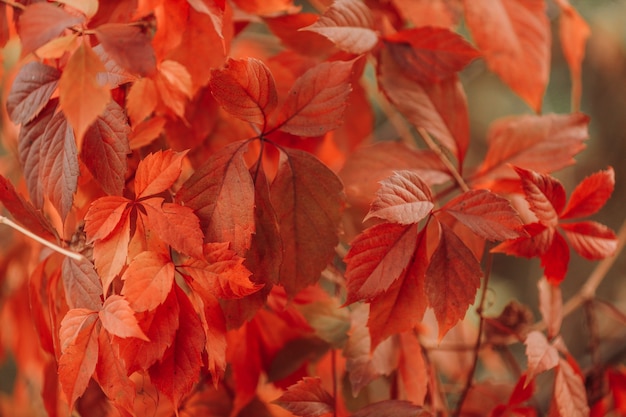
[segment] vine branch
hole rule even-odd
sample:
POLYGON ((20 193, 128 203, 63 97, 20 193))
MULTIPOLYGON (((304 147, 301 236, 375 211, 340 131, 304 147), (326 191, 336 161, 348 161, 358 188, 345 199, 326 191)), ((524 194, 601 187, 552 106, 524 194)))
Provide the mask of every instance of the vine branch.
POLYGON ((439 145, 433 140, 428 132, 423 128, 418 128, 417 130, 428 146, 439 158, 446 167, 450 173, 461 189, 465 192, 471 191, 469 187, 464 180, 461 175, 445 153, 443 151, 439 145))

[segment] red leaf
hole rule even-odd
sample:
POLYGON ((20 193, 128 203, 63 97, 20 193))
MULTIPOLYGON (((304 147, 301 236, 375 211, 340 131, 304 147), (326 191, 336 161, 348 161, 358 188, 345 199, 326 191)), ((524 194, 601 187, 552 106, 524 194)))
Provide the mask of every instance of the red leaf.
POLYGON ((389 288, 371 300, 368 324, 370 331, 372 348, 376 347, 382 341, 394 334, 402 333, 415 327, 422 321, 428 302, 424 282, 425 274, 428 263, 426 241, 426 234, 423 230, 417 237, 417 245, 413 253, 408 253, 411 257, 409 264, 399 278, 393 282, 389 288))
POLYGON ((236 117, 261 126, 264 131, 270 115, 277 106, 278 99, 274 79, 269 69, 262 61, 252 58, 236 60, 230 58, 222 69, 212 69, 210 85, 213 96, 224 109, 236 117))
POLYGON ((599 223, 591 221, 586 221, 568 224, 563 222, 560 227, 564 230, 565 234, 575 251, 584 258, 591 260, 597 260, 606 258, 613 255, 617 249, 617 239, 615 233, 609 228, 599 223))
POLYGON ((346 305, 364 299, 370 300, 386 291, 404 272, 411 261, 417 245, 417 225, 405 226, 389 223, 384 223, 369 228, 359 235, 351 244, 351 248, 344 260, 346 264, 346 275, 348 293, 346 305))
POLYGON ((335 247, 338 242, 338 235, 343 199, 341 182, 335 174, 311 154, 299 150, 286 148, 280 157, 278 171, 270 189, 270 196, 279 224, 280 237, 284 250, 279 280, 290 297, 305 287, 318 281, 321 273, 335 253, 335 247))
POLYGON ((72 207, 74 194, 77 188, 79 172, 76 144, 74 134, 63 113, 59 112, 54 115, 46 128, 40 152, 41 159, 39 168, 39 174, 43 189, 44 195, 50 199, 62 218, 66 217, 72 207))
POLYGON ((163 203, 163 198, 150 198, 142 202, 142 207, 145 209, 151 229, 155 231, 160 238, 178 252, 199 258, 202 258, 202 250, 203 234, 200 228, 199 220, 195 215, 191 208, 172 203, 163 203))
POLYGON ((508 178, 515 176, 509 164, 536 171, 546 173, 556 171, 575 163, 574 156, 585 148, 584 142, 588 137, 588 131, 589 117, 580 113, 575 113, 566 115, 558 115, 552 114, 539 116, 529 115, 501 119, 492 124, 487 135, 488 149, 486 156, 475 177, 508 178))
POLYGON ((121 338, 134 337, 148 341, 147 337, 139 326, 134 312, 131 308, 127 300, 118 295, 112 295, 107 298, 98 314, 104 328, 111 334, 121 338))
POLYGON ((112 339, 109 333, 100 330, 98 340, 99 345, 98 356, 98 362, 96 366, 95 375, 96 379, 102 390, 123 415, 128 413, 135 414, 134 403, 136 395, 136 388, 133 379, 129 378, 125 365, 112 345, 112 339))
POLYGON ((240 298, 258 291, 262 286, 250 281, 251 272, 243 265, 244 259, 240 257, 233 251, 228 248, 230 244, 226 243, 209 243, 204 245, 204 253, 207 260, 194 259, 190 259, 181 266, 193 279, 192 287, 199 286, 205 291, 220 299, 240 298))
POLYGON ((71 409, 75 402, 84 392, 95 370, 98 357, 98 334, 99 330, 97 313, 87 309, 72 309, 66 315, 61 323, 59 337, 61 344, 61 353, 58 371, 61 386, 71 409))
POLYGON ((62 8, 45 2, 29 4, 19 18, 18 31, 22 45, 22 56, 29 54, 61 34, 65 28, 82 23, 85 19, 84 16, 79 16, 73 15, 67 12, 62 8))
POLYGON ((379 59, 378 72, 378 81, 383 92, 391 102, 406 118, 410 123, 419 128, 424 128, 456 156, 459 161, 463 161, 469 142, 469 123, 466 99, 462 86, 456 76, 451 76, 439 82, 422 84, 417 82, 406 75, 402 66, 396 63, 390 51, 383 50, 379 59))
POLYGON ((130 201, 124 197, 112 196, 105 196, 98 199, 91 204, 85 216, 85 225, 84 229, 86 234, 87 240, 90 242, 107 238, 120 224, 128 214, 128 206, 130 201))
POLYGON ((529 380, 528 376, 525 372, 524 374, 522 374, 512 392, 508 402, 509 405, 518 405, 530 400, 534 394, 535 388, 535 380, 529 380))
POLYGON ((9 180, 0 174, 0 201, 8 211, 12 214, 16 221, 24 225, 27 229, 43 238, 52 239, 56 238, 56 232, 53 227, 46 218, 17 192, 9 180))
POLYGON ((517 238, 524 235, 523 224, 519 216, 507 200, 491 192, 484 190, 471 190, 460 195, 447 203, 441 210, 450 214, 478 235, 489 240, 504 240, 517 238))
POLYGON ((594 214, 603 207, 613 192, 615 183, 614 170, 610 166, 607 170, 598 172, 591 175, 582 180, 576 187, 572 193, 568 203, 561 213, 560 217, 562 220, 589 216, 594 214))
POLYGON ((332 4, 316 22, 311 25, 300 29, 314 32, 324 36, 333 42, 338 48, 353 54, 362 54, 366 53, 375 47, 378 42, 378 34, 373 30, 374 24, 374 18, 369 8, 363 3, 357 0, 335 0, 332 4))
POLYGON ((563 318, 563 303, 561 290, 559 286, 551 285, 547 280, 542 278, 538 283, 539 295, 539 307, 544 323, 546 323, 548 332, 548 337, 551 339, 558 336, 563 318))
POLYGON ((203 313, 200 317, 206 336, 206 342, 205 346, 208 358, 208 364, 207 368, 213 378, 214 386, 223 378, 227 366, 226 355, 227 342, 226 337, 226 323, 224 314, 217 298, 212 297, 209 299, 203 297, 203 313))
POLYGON ((544 274, 549 282, 554 285, 558 285, 564 279, 567 272, 570 255, 569 249, 565 240, 558 232, 554 232, 552 241, 546 252, 541 255, 541 264, 544 269, 544 274))
POLYGON ((429 26, 452 28, 456 27, 462 14, 462 7, 461 0, 392 0, 392 3, 403 17, 413 23, 414 27, 429 26))
POLYGON ((125 282, 121 293, 125 296, 133 310, 140 312, 154 309, 165 301, 168 295, 171 291, 174 278, 175 267, 170 258, 164 255, 158 253, 145 251, 141 253, 134 258, 124 273, 122 278, 125 282))
POLYGON ((534 379, 536 375, 556 367, 559 365, 559 355, 557 349, 549 343, 544 334, 536 330, 529 332, 524 343, 526 347, 526 354, 528 361, 528 368, 525 386, 534 379))
POLYGON ((204 348, 205 340, 202 324, 190 301, 181 289, 176 284, 174 288, 180 309, 180 323, 174 342, 165 352, 160 362, 150 367, 149 372, 151 380, 161 393, 167 396, 173 403, 174 409, 178 409, 184 397, 188 395, 197 381, 202 363, 201 354, 204 348))
POLYGON ((154 77, 155 84, 164 105, 172 111, 177 117, 184 118, 185 110, 185 106, 192 97, 192 90, 193 86, 191 76, 185 66, 174 60, 166 60, 160 63, 158 72, 154 77))
POLYGON ((82 150, 83 137, 89 127, 105 109, 111 98, 111 93, 107 85, 100 85, 97 79, 97 74, 107 71, 102 62, 86 42, 81 42, 79 47, 70 58, 59 80, 59 89, 60 107, 70 124, 74 129, 76 137, 76 145, 78 150, 82 150))
POLYGON ((130 86, 126 99, 126 107, 129 118, 134 129, 154 111, 158 103, 158 96, 155 83, 151 78, 140 78, 130 86))
POLYGON ((130 149, 128 141, 128 136, 130 129, 122 108, 115 101, 110 101, 105 110, 88 129, 84 138, 84 144, 81 155, 81 159, 85 164, 98 183, 107 194, 114 195, 121 195, 125 185, 127 166, 127 160, 130 149))
POLYGON ((434 206, 433 199, 430 189, 427 184, 423 182, 419 175, 412 171, 405 170, 394 172, 393 176, 381 181, 381 187, 377 194, 376 198, 373 202, 369 213, 364 220, 365 221, 372 217, 376 217, 391 222, 405 225, 417 223, 426 217, 431 211, 434 206))
POLYGON ((492 249, 491 252, 496 253, 504 253, 512 255, 530 258, 540 256, 547 252, 554 239, 555 229, 547 227, 540 223, 531 223, 524 226, 524 230, 528 233, 529 237, 522 237, 517 239, 504 241, 492 249))
POLYGON ((61 73, 55 68, 35 61, 28 63, 21 68, 12 84, 11 89, 7 98, 7 110, 12 121, 17 124, 26 124, 32 121, 41 111, 45 107, 57 86, 61 73))
POLYGON ((590 28, 585 21, 569 3, 568 0, 557 0, 557 4, 561 10, 561 14, 559 18, 559 34, 562 51, 569 67, 572 81, 572 107, 577 110, 580 105, 580 99, 582 92, 581 74, 582 68, 582 64, 585 54, 585 48, 587 40, 591 32, 590 28))
POLYGON ((484 55, 488 66, 495 73, 536 112, 540 112, 544 92, 549 79, 550 55, 550 31, 545 2, 541 0, 495 0, 464 0, 466 22, 474 40, 484 55))
POLYGON ((312 13, 300 12, 302 13, 282 15, 264 17, 264 21, 272 33, 279 38, 282 44, 288 48, 302 55, 325 56, 329 55, 331 51, 335 50, 334 44, 327 38, 315 32, 303 30, 301 29, 311 25, 317 21, 319 16, 312 13))
POLYGON ((432 256, 425 274, 425 286, 430 305, 433 309, 439 325, 439 341, 460 320, 464 317, 467 310, 474 301, 482 274, 480 265, 470 250, 449 227, 442 223, 438 223, 440 230, 440 238, 438 246, 432 256))
POLYGON ((557 179, 545 174, 541 174, 528 170, 517 167, 513 167, 521 179, 525 197, 529 204, 531 209, 541 223, 552 228, 558 224, 558 215, 565 205, 566 199, 565 189, 557 179))
POLYGON ((406 75, 416 81, 425 84, 441 81, 455 74, 481 54, 459 35, 448 29, 438 27, 427 26, 403 30, 384 37, 385 44, 396 62, 406 75))
POLYGON ((44 156, 41 151, 46 143, 44 139, 44 133, 56 111, 58 104, 58 99, 52 99, 32 122, 26 124, 21 127, 18 139, 18 150, 19 156, 24 172, 26 183, 31 200, 37 208, 42 208, 44 201, 44 194, 43 185, 39 174, 44 156))
POLYGON ((330 394, 322 388, 322 383, 320 377, 305 377, 290 387, 274 402, 287 410, 297 416, 308 417, 319 417, 323 415, 334 411, 334 400, 330 394))
POLYGON ((70 309, 81 308, 85 308, 94 311, 100 310, 102 303, 102 287, 98 276, 92 263, 85 259, 79 261, 69 258, 65 258, 62 265, 62 277, 66 296, 66 300, 70 309))
POLYGON ((589 409, 585 386, 581 376, 577 374, 567 361, 560 359, 556 373, 553 397, 560 417, 589 417, 589 409))
POLYGON ((134 74, 142 76, 147 76, 153 73, 156 69, 156 60, 155 53, 150 42, 150 37, 141 27, 122 23, 107 23, 101 25, 94 29, 94 33, 104 49, 120 66, 134 74))
POLYGON ((145 157, 140 163, 135 174, 135 189, 136 199, 150 196, 161 193, 171 187, 181 174, 182 170, 182 165, 186 152, 177 153, 170 150, 156 152, 145 157))
POLYGON ((193 209, 196 215, 200 220, 201 227, 205 235, 205 241, 212 242, 231 242, 231 248, 240 256, 244 256, 251 243, 251 237, 255 230, 254 223, 254 184, 251 177, 244 159, 244 155, 248 148, 247 143, 238 142, 227 146, 210 157, 203 166, 194 173, 183 185, 176 196, 176 200, 193 209))
POLYGON ((352 417, 385 417, 389 416, 398 417, 432 417, 431 413, 425 410, 420 406, 415 405, 407 401, 391 400, 386 400, 384 401, 376 402, 362 408, 352 415, 352 417))
POLYGON ((124 210, 120 221, 109 236, 94 242, 94 251, 93 253, 95 266, 102 283, 103 293, 108 293, 109 286, 125 265, 128 255, 128 248, 130 240, 130 235, 131 223, 129 213, 130 210, 124 210))
POLYGON ((428 392, 429 375, 428 366, 422 353, 422 348, 416 335, 412 332, 406 332, 399 335, 400 343, 400 355, 398 367, 398 374, 399 390, 404 393, 404 398, 410 399, 415 405, 424 405, 426 396, 428 392))
POLYGON ((334 61, 321 63, 309 70, 297 79, 289 92, 280 112, 275 128, 294 135, 303 136, 319 136, 342 125, 342 117, 351 88, 350 83, 354 61, 334 61))

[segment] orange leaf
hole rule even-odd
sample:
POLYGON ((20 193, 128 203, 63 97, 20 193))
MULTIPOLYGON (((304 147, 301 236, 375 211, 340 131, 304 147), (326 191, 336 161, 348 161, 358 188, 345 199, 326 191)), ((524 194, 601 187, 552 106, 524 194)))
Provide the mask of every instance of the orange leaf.
POLYGON ((295 384, 288 387, 286 391, 274 402, 297 416, 318 417, 334 411, 334 400, 328 392, 322 387, 322 383, 320 377, 304 377, 295 384))
POLYGON ((481 55, 472 46, 459 35, 449 29, 428 26, 404 30, 384 37, 385 44, 394 59, 406 75, 415 80, 425 84, 440 81, 453 75, 460 71, 473 60, 481 55))
POLYGON ((281 14, 286 13, 290 14, 298 11, 299 7, 293 5, 293 0, 234 0, 234 3, 242 10, 248 13, 260 15, 260 16, 281 14))
POLYGON ((451 29, 456 26, 462 14, 462 7, 461 0, 392 0, 391 2, 405 19, 411 21, 415 27, 427 26, 442 27, 451 29))
POLYGON ((68 306, 72 309, 81 308, 85 308, 94 311, 100 310, 102 303, 102 285, 92 263, 85 259, 80 261, 66 257, 63 262, 62 267, 62 277, 68 306))
POLYGON ((174 341, 168 348, 160 361, 149 369, 150 379, 162 394, 166 395, 173 403, 174 409, 178 409, 184 397, 188 395, 197 381, 202 364, 202 353, 205 343, 205 337, 201 321, 185 293, 175 284, 174 289, 180 308, 180 324, 174 341))
POLYGON ((250 245, 252 233, 254 232, 254 185, 243 156, 247 150, 247 143, 238 142, 227 146, 216 153, 184 183, 176 196, 176 200, 193 209, 200 220, 202 229, 205 234, 205 240, 211 242, 231 242, 231 248, 240 256, 244 256, 250 245))
POLYGON ((280 237, 284 250, 279 280, 280 284, 284 286, 288 295, 292 297, 303 288, 318 281, 321 273, 333 256, 335 247, 338 242, 338 230, 340 222, 343 199, 341 182, 335 174, 311 154, 298 150, 285 148, 280 157, 278 171, 270 189, 270 196, 279 224, 280 237))
POLYGON ((111 334, 121 338, 134 337, 148 341, 147 337, 139 326, 134 312, 131 308, 127 300, 118 295, 112 295, 107 298, 98 314, 104 328, 111 334))
POLYGON ((82 150, 83 137, 88 128, 105 109, 107 104, 111 99, 111 94, 108 86, 99 84, 97 80, 97 74, 106 71, 104 65, 85 40, 78 48, 70 58, 59 80, 60 107, 76 134, 76 145, 78 150, 82 150))
POLYGON ((135 174, 135 192, 137 200, 146 197, 161 193, 171 187, 181 174, 183 159, 187 152, 183 152, 177 153, 169 150, 155 152, 147 156, 140 162, 135 174))
POLYGON ((12 121, 17 124, 26 124, 33 120, 42 110, 45 107, 57 86, 61 73, 55 68, 35 61, 28 63, 21 68, 12 84, 6 103, 7 110, 12 121))
POLYGON ((470 305, 474 302, 482 273, 479 263, 471 251, 448 226, 439 222, 440 238, 439 243, 432 256, 425 274, 425 286, 430 305, 433 309, 439 325, 439 341, 459 320, 463 319, 470 305))
POLYGON ((223 30, 223 20, 225 9, 225 0, 188 0, 188 2, 192 8, 201 13, 208 15, 210 18, 214 29, 220 38, 224 39, 223 30))
POLYGON ((431 191, 427 184, 423 182, 419 175, 413 171, 405 170, 400 171, 395 171, 392 176, 380 182, 381 186, 368 214, 364 219, 365 221, 372 217, 376 217, 391 222, 405 225, 410 224, 417 223, 426 217, 431 211, 434 206, 431 191))
POLYGON ((205 347, 208 358, 208 364, 207 368, 213 378, 214 385, 215 387, 223 376, 227 366, 226 355, 227 342, 226 337, 226 324, 224 314, 217 298, 213 297, 208 298, 202 297, 203 308, 203 312, 200 316, 206 337, 206 342, 205 347))
POLYGON ((83 13, 86 17, 91 18, 95 15, 98 10, 98 0, 59 0, 59 3, 61 3, 71 7, 83 13))
POLYGON ((22 45, 22 56, 29 54, 61 34, 65 28, 80 24, 85 20, 84 16, 78 16, 70 14, 62 8, 46 2, 28 4, 20 18, 18 24, 18 31, 22 45))
POLYGON ((136 395, 136 388, 133 379, 129 378, 129 374, 123 361, 118 355, 111 336, 107 331, 100 331, 98 339, 99 346, 98 355, 98 362, 96 366, 95 377, 102 390, 123 415, 130 413, 135 414, 134 403, 136 395))
POLYGON ((130 201, 124 197, 112 196, 106 196, 98 199, 91 204, 85 216, 85 231, 87 239, 90 242, 107 238, 118 226, 125 218, 128 214, 127 208, 130 201))
POLYGON ((263 131, 266 126, 270 115, 277 105, 277 92, 274 79, 269 69, 262 61, 251 58, 237 60, 229 59, 223 69, 212 69, 210 85, 214 97, 229 113, 243 120, 262 126, 263 131))
POLYGON ((374 18, 372 13, 368 7, 362 2, 358 0, 335 0, 332 4, 316 22, 309 26, 305 27, 299 30, 312 31, 324 36, 333 42, 338 48, 353 54, 362 54, 366 53, 375 47, 378 42, 378 35, 374 29, 374 18))
POLYGON ((383 50, 379 59, 378 72, 378 80, 382 90, 391 102, 407 119, 411 124, 425 129, 454 154, 462 164, 469 143, 469 123, 466 99, 462 86, 456 76, 451 76, 436 83, 419 83, 407 76, 402 66, 396 63, 390 51, 383 50))
POLYGON ((70 407, 73 408, 75 402, 84 392, 95 370, 98 357, 98 335, 99 329, 97 313, 89 309, 71 309, 62 320, 59 335, 61 346, 61 354, 58 367, 59 381, 70 407))
POLYGON ((124 284, 121 294, 125 296, 133 310, 140 312, 154 309, 165 301, 168 295, 171 291, 174 280, 175 267, 170 258, 162 254, 147 251, 139 254, 131 261, 128 267, 122 276, 124 284))
POLYGON ((120 221, 109 236, 103 239, 100 239, 94 242, 94 263, 101 280, 104 294, 108 293, 109 286, 114 279, 126 264, 130 239, 130 235, 131 223, 129 213, 130 210, 124 210, 120 221))
POLYGON ((526 381, 526 386, 537 375, 559 365, 559 357, 557 349, 549 343, 545 336, 540 331, 531 331, 527 336, 524 342, 526 346, 526 355, 528 359, 528 371, 526 381))
POLYGON ((121 195, 125 186, 128 155, 130 151, 128 136, 130 129, 122 108, 115 101, 110 101, 104 111, 88 129, 84 138, 84 144, 81 155, 81 159, 99 184, 106 193, 112 195, 121 195))
POLYGON ((378 417, 383 416, 406 417, 431 417, 434 415, 420 406, 415 405, 408 401, 390 400, 384 400, 386 401, 374 402, 360 409, 351 416, 354 417, 378 417))
POLYGON ((347 266, 346 270, 347 288, 348 292, 346 303, 348 304, 365 299, 370 300, 380 295, 390 287, 396 280, 400 278, 411 261, 417 245, 417 225, 406 226, 389 223, 384 223, 372 227, 366 230, 351 243, 351 248, 344 260, 347 266))
POLYGON ((544 278, 538 281, 539 297, 539 307, 544 323, 546 323, 548 330, 548 336, 551 340, 559 334, 563 317, 563 303, 561 290, 559 286, 552 285, 544 278))
POLYGON ((591 175, 582 180, 576 187, 572 193, 566 207, 563 210, 560 215, 560 219, 569 219, 589 216, 595 214, 599 209, 603 207, 613 192, 615 184, 615 174, 613 168, 609 167, 607 170, 598 172, 591 175))
POLYGON ((425 399, 428 392, 429 375, 428 374, 428 366, 422 353, 422 348, 418 339, 414 332, 401 333, 399 338, 400 348, 400 355, 398 367, 398 378, 401 392, 404 392, 406 399, 410 399, 415 405, 424 405, 425 399))
POLYGON ((204 253, 207 260, 195 259, 190 259, 180 266, 193 278, 192 287, 200 286, 205 291, 220 299, 240 298, 258 291, 262 286, 250 281, 250 277, 251 273, 243 264, 244 259, 239 257, 236 253, 228 248, 230 244, 226 243, 208 243, 204 245, 204 253))
POLYGON ((150 42, 150 37, 141 27, 120 23, 107 23, 99 26, 94 30, 96 37, 106 52, 111 57, 123 68, 134 74, 142 76, 150 76, 156 69, 156 60, 155 53, 150 42))
POLYGON ((158 73, 154 77, 155 84, 164 105, 174 112, 176 116, 183 118, 185 111, 185 107, 187 103, 192 97, 192 82, 191 77, 187 69, 181 64, 176 61, 170 60, 166 60, 160 64, 158 73))
POLYGON ((280 112, 275 128, 298 136, 319 136, 342 125, 342 116, 346 105, 346 101, 351 90, 350 81, 352 74, 352 68, 354 61, 336 61, 322 63, 309 70, 296 80, 290 91, 280 112))
POLYGON ((494 72, 538 114, 541 109, 543 96, 548 82, 550 62, 550 29, 544 0, 464 0, 465 16, 467 25, 478 47, 484 54, 488 67, 494 72))

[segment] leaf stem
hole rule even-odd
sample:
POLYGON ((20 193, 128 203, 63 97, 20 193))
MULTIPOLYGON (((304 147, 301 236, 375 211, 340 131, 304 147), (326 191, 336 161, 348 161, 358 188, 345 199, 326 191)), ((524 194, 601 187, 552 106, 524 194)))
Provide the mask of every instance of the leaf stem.
POLYGON ((479 304, 476 312, 479 316, 478 334, 476 340, 473 351, 473 356, 472 365, 464 388, 461 394, 456 411, 454 416, 460 416, 461 414, 463 404, 466 399, 473 382, 478 363, 479 355, 482 339, 482 335, 484 323, 483 313, 491 270, 493 262, 493 255, 489 250, 487 254, 485 276, 483 282, 483 286, 479 304))
POLYGON ((438 156, 441 161, 446 167, 460 187, 464 192, 470 191, 469 187, 464 180, 459 172, 449 159, 445 154, 441 148, 432 138, 429 133, 425 129, 420 127, 416 129, 430 149, 438 156))
POLYGON ((4 216, 0 216, 0 224, 5 224, 30 238, 55 251, 77 261, 81 261, 85 259, 83 255, 63 248, 42 238, 14 222, 8 218, 4 216))

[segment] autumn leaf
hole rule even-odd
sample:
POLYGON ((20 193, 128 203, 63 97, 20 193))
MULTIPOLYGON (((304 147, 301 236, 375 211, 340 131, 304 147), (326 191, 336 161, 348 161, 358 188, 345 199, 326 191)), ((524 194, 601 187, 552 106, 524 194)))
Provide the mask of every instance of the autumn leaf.
POLYGON ((439 325, 439 341, 460 320, 464 317, 470 305, 474 303, 476 293, 480 285, 480 280, 482 276, 480 265, 470 250, 463 242, 449 227, 442 223, 438 223, 440 236, 439 243, 432 256, 425 274, 425 288, 430 305, 433 309, 439 325))
POLYGON ((515 0, 511 1, 505 0, 464 0, 466 22, 474 40, 483 54, 489 68, 494 72, 538 114, 541 109, 543 96, 548 82, 550 59, 550 31, 548 19, 545 12, 546 6, 544 0, 515 0))
POLYGON ((476 234, 488 240, 496 240, 501 241, 515 238, 526 235, 523 229, 523 224, 519 216, 507 200, 495 194, 485 190, 471 190, 460 195, 447 203, 441 210, 453 216, 476 234))
POLYGON ((7 99, 7 110, 11 119, 14 123, 24 125, 32 121, 41 111, 46 105, 57 87, 61 72, 55 68, 38 62, 30 62, 23 66, 18 73, 13 83, 7 99))
POLYGON ((415 28, 399 31, 384 37, 385 46, 389 49, 391 55, 405 75, 423 84, 441 81, 459 72, 481 54, 459 35, 447 29, 429 26, 415 28))
POLYGON ((374 48, 378 42, 378 35, 374 29, 374 16, 368 7, 363 3, 357 0, 335 0, 332 4, 316 22, 311 25, 300 29, 317 33, 324 36, 333 42, 338 48, 354 54, 362 54, 367 52, 374 48))
POLYGON ((108 86, 99 84, 97 80, 97 74, 105 71, 105 67, 89 45, 85 42, 81 42, 78 48, 70 58, 59 80, 59 87, 60 107, 75 132, 76 138, 76 146, 79 152, 82 148, 83 138, 88 128, 105 109, 107 104, 111 99, 111 93, 108 86))
POLYGON ((180 308, 180 320, 175 339, 172 344, 168 347, 160 361, 149 369, 150 378, 159 391, 169 398, 177 409, 184 397, 190 393, 198 377, 202 363, 201 355, 205 344, 205 337, 201 322, 186 294, 175 284, 174 289, 180 308))
POLYGON ((392 400, 384 400, 386 401, 375 402, 360 409, 350 417, 379 417, 383 416, 406 417, 431 417, 433 414, 419 406, 415 405, 408 401, 392 400))
POLYGON ((110 56, 123 68, 134 74, 142 76, 148 76, 152 74, 156 71, 156 60, 155 53, 150 42, 150 37, 141 27, 118 23, 106 23, 95 28, 94 32, 98 40, 106 52, 110 56))
POLYGON ((334 401, 330 394, 323 389, 320 377, 305 377, 290 387, 274 402, 297 416, 312 417, 319 417, 334 411, 334 401))
POLYGON ((168 295, 171 291, 174 280, 175 267, 170 258, 162 254, 151 252, 142 252, 132 260, 122 276, 124 283, 122 293, 126 298, 134 311, 140 312, 154 309, 165 301, 168 295))
POLYGON ((546 323, 548 332, 548 337, 551 339, 555 337, 559 334, 563 317, 563 303, 561 290, 559 286, 551 285, 544 277, 538 281, 539 299, 539 307, 544 323, 546 323))
POLYGON ((62 8, 46 2, 34 3, 25 8, 24 13, 20 16, 18 26, 18 31, 22 45, 22 55, 24 56, 34 51, 61 34, 65 28, 73 26, 81 23, 85 20, 84 16, 77 16, 69 13, 62 8))
POLYGON ((566 207, 565 207, 560 215, 560 219, 569 219, 589 216, 594 214, 604 206, 613 192, 615 180, 613 168, 610 167, 606 170, 592 174, 581 181, 575 188, 571 195, 566 207))
POLYGON ((69 258, 65 258, 62 265, 62 277, 68 305, 71 309, 80 308, 85 308, 94 311, 98 311, 102 305, 102 287, 98 276, 92 263, 86 259, 79 261, 69 258))
POLYGON ((98 314, 103 327, 106 330, 111 334, 121 338, 132 337, 148 340, 146 336, 138 325, 134 310, 130 308, 128 301, 119 295, 112 295, 107 298, 98 314))
POLYGON ((576 373, 572 367, 567 361, 560 359, 558 365, 555 378, 553 399, 560 417, 570 416, 575 417, 585 417, 589 416, 589 409, 585 386, 583 380, 580 375, 576 373))
POLYGON ((346 101, 351 90, 350 83, 354 61, 334 61, 322 63, 312 68, 299 77, 291 88, 279 113, 278 120, 272 130, 279 129, 285 132, 300 136, 319 136, 342 125, 341 117, 346 105, 346 101))
POLYGON ((241 119, 260 126, 264 130, 271 114, 276 107, 278 102, 277 92, 274 79, 269 69, 264 63, 251 57, 244 60, 229 59, 223 69, 212 69, 210 85, 212 93, 215 98, 228 112, 241 119))
POLYGON ((397 223, 405 225, 417 223, 428 215, 434 206, 432 202, 433 198, 430 189, 415 172, 406 170, 396 172, 389 178, 381 181, 381 187, 377 194, 376 198, 373 202, 370 211, 363 221, 365 221, 373 216, 393 223, 397 223))
POLYGON ((192 97, 192 80, 188 70, 183 65, 176 61, 172 60, 165 60, 159 64, 158 71, 153 77, 156 88, 163 104, 177 116, 183 118, 185 113, 185 107, 187 103, 192 97))
POLYGON ((224 40, 223 27, 223 23, 226 2, 223 0, 188 0, 189 5, 199 12, 209 16, 215 31, 222 40, 224 40))
POLYGON ((176 195, 176 200, 185 206, 192 208, 199 219, 201 227, 205 235, 205 241, 212 242, 231 242, 231 248, 240 256, 244 256, 251 243, 251 236, 255 229, 254 222, 254 185, 243 156, 248 148, 247 143, 237 142, 226 147, 216 153, 186 181, 176 195))
POLYGON ((424 128, 438 140, 441 144, 452 152, 462 164, 469 142, 469 124, 466 97, 460 82, 456 76, 450 76, 438 82, 421 83, 417 82, 405 74, 403 67, 395 61, 391 51, 382 50, 378 60, 378 81, 382 90, 389 100, 406 118, 410 123, 419 128, 424 128))
POLYGON ((105 331, 100 331, 98 339, 99 348, 98 351, 98 360, 95 372, 95 378, 102 390, 111 401, 113 405, 117 407, 121 414, 134 413, 134 402, 136 395, 136 387, 133 379, 129 378, 125 364, 121 358, 116 354, 116 350, 112 348, 113 344, 113 339, 109 333, 105 331))
POLYGON ((129 119, 134 128, 147 118, 155 109, 158 103, 158 93, 154 81, 149 78, 140 78, 134 83, 133 83, 128 92, 126 100, 126 107, 129 119))
POLYGON ((139 165, 135 174, 135 190, 136 198, 139 199, 161 193, 171 187, 181 174, 183 159, 187 152, 183 152, 177 153, 169 150, 153 153, 145 157, 139 165))
POLYGON ((270 199, 275 211, 279 226, 280 238, 283 243, 283 260, 280 271, 279 283, 284 286, 289 296, 293 296, 303 288, 317 282, 322 271, 334 255, 334 249, 338 241, 338 234, 343 198, 341 182, 337 176, 311 154, 298 150, 285 148, 281 153, 278 170, 270 189, 270 199))
POLYGON ((524 342, 526 349, 526 354, 528 361, 528 368, 525 386, 537 375, 541 373, 559 366, 559 357, 557 349, 549 343, 545 336, 540 331, 531 331, 528 334, 524 342))
POLYGON ((410 399, 414 404, 423 406, 428 392, 428 368, 418 339, 413 332, 407 332, 399 334, 400 354, 398 368, 398 378, 400 392, 404 392, 405 399, 410 399))
POLYGON ((75 402, 84 392, 95 370, 98 357, 98 336, 99 328, 98 313, 83 308, 70 310, 62 320, 59 336, 61 344, 61 354, 58 367, 59 381, 70 407, 73 408, 75 402))
POLYGON ((128 214, 130 200, 119 196, 106 196, 98 199, 91 204, 85 216, 85 231, 88 241, 91 242, 109 237, 112 233, 124 219, 128 214))

